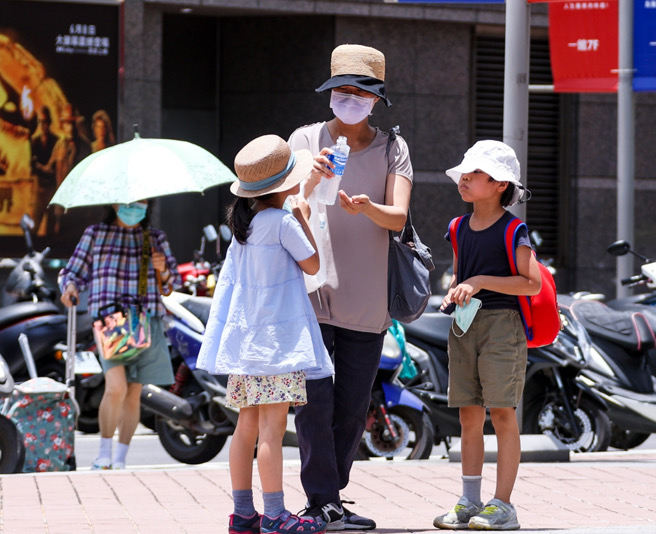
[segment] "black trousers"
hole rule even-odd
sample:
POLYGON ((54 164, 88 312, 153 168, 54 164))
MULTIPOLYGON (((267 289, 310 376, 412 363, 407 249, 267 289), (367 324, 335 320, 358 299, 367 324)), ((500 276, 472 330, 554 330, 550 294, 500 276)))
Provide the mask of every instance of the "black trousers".
POLYGON ((339 491, 348 484, 352 463, 366 425, 366 415, 369 407, 372 387, 380 360, 385 332, 379 334, 360 332, 322 324, 321 328, 324 342, 333 360, 335 367, 335 376, 317 380, 308 380, 306 384, 308 401, 306 405, 297 407, 295 419, 301 459, 301 480, 310 505, 323 505, 333 502, 339 502, 339 491))

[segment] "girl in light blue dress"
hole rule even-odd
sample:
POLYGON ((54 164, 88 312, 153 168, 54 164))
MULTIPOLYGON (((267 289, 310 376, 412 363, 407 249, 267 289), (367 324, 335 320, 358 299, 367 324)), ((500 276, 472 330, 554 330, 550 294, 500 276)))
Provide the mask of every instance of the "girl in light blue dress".
POLYGON ((196 365, 212 373, 229 375, 226 399, 228 405, 241 409, 231 444, 229 459, 235 509, 230 517, 229 534, 320 533, 325 531, 325 523, 319 520, 300 518, 285 510, 282 486, 282 438, 285 431, 289 406, 307 403, 305 379, 324 378, 333 375, 333 366, 322 339, 321 332, 305 288, 303 273, 314 274, 319 270, 319 257, 314 239, 308 225, 310 210, 306 200, 295 196, 291 198, 292 213, 281 209, 289 195, 298 195, 301 182, 311 170, 314 161, 308 150, 292 152, 288 144, 278 136, 266 135, 251 141, 236 156, 234 166, 239 180, 232 184, 231 191, 238 197, 228 212, 228 223, 234 235, 218 280, 204 339, 196 365), (253 506, 252 481, 253 453, 257 442, 258 468, 263 490, 264 514, 260 516, 253 506))

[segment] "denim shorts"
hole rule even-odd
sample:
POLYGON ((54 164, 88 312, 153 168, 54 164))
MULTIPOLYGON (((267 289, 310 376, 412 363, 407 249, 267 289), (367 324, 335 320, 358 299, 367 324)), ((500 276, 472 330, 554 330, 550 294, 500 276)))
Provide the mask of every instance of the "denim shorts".
POLYGON ((507 309, 496 309, 488 310, 480 309, 467 333, 458 338, 462 333, 454 322, 449 337, 448 351, 449 355, 449 375, 448 402, 450 407, 461 407, 474 405, 501 408, 517 406, 522 395, 525 381, 527 358, 527 349, 526 338, 522 321, 518 311, 507 309))

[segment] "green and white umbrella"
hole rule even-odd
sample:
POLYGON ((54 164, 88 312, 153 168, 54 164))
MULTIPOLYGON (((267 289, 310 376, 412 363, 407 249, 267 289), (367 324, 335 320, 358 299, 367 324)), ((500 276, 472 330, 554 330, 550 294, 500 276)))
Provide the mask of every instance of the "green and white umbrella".
POLYGON ((208 151, 194 144, 180 140, 143 138, 136 132, 133 140, 109 147, 88 156, 73 168, 60 185, 50 202, 68 208, 86 206, 113 204, 126 204, 150 198, 180 193, 202 192, 209 188, 234 181, 236 177, 232 171, 208 151))

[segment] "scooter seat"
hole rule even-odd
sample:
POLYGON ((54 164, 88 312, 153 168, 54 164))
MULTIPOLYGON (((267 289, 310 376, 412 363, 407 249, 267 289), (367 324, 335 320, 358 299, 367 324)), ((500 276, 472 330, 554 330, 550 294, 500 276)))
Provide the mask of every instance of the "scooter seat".
POLYGON ((648 350, 656 346, 656 337, 646 317, 642 313, 614 310, 602 302, 581 300, 572 302, 570 307, 572 314, 586 329, 594 337, 595 335, 632 351, 648 350))
POLYGON ((417 319, 411 323, 402 323, 407 337, 415 338, 435 346, 447 348, 449 333, 453 319, 452 317, 438 311, 439 312, 425 312, 417 319))
POLYGON ((197 297, 191 296, 180 303, 181 305, 203 322, 203 325, 207 325, 212 301, 212 297, 197 297))
POLYGON ((58 307, 54 304, 49 302, 19 302, 0 308, 0 328, 31 318, 43 315, 60 314, 58 307))

